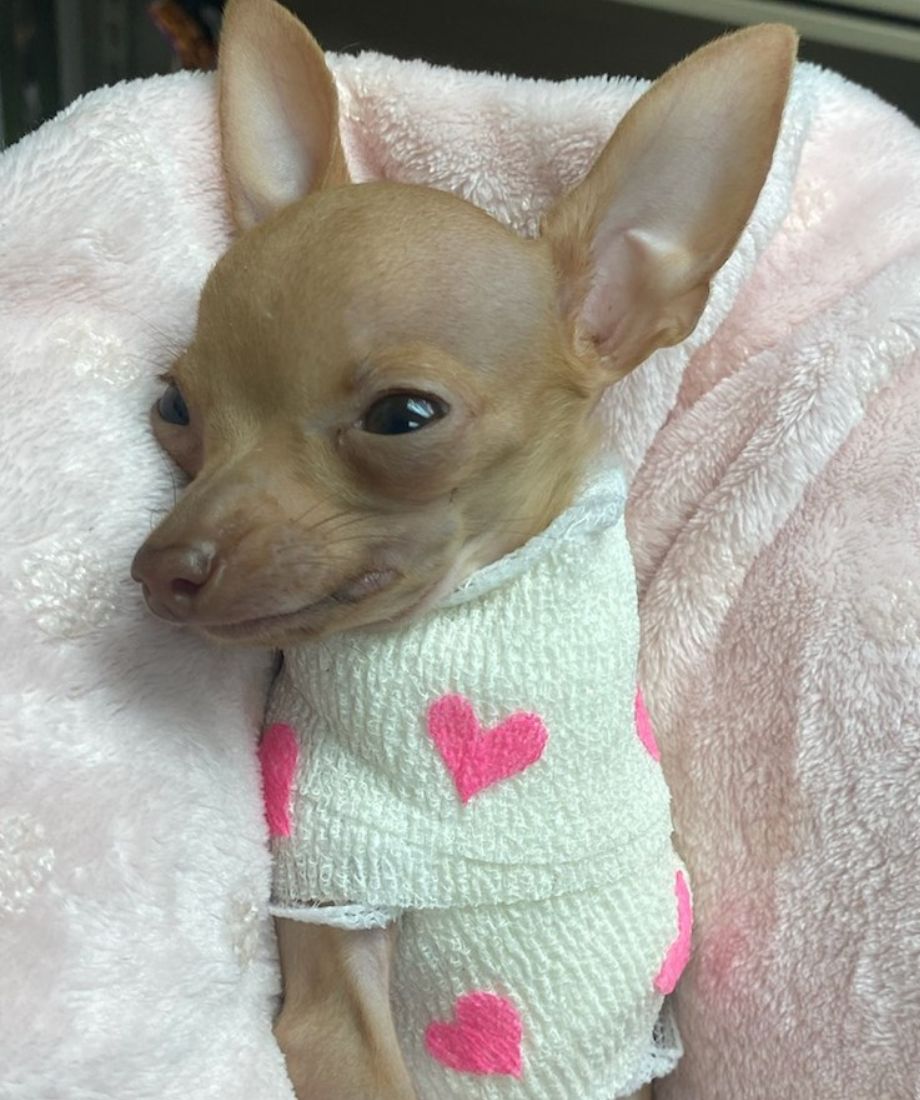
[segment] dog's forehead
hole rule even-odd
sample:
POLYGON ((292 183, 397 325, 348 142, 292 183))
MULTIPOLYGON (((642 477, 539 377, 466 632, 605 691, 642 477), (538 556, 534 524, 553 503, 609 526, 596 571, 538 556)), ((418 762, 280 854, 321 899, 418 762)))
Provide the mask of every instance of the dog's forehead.
POLYGON ((267 310, 290 323, 307 320, 319 328, 339 323, 390 326, 394 323, 424 328, 476 323, 488 329, 491 322, 509 324, 529 309, 544 307, 549 289, 545 267, 535 260, 535 243, 522 239, 468 202, 430 188, 379 183, 335 188, 307 198, 240 242, 245 248, 232 250, 222 263, 222 284, 243 309, 267 310))
POLYGON ((245 317, 264 341, 303 339, 335 360, 360 360, 384 344, 431 342, 466 360, 481 357, 484 349, 499 359, 536 340, 556 301, 552 269, 535 242, 522 239, 467 202, 433 189, 393 184, 367 184, 331 189, 308 198, 242 238, 218 265, 203 298, 203 313, 217 312, 238 331, 245 317))

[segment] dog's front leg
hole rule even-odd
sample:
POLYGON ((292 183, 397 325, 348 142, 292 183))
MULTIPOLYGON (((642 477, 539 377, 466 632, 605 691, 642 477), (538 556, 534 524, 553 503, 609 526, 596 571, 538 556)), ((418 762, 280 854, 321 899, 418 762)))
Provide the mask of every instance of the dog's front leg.
POLYGON ((415 1100, 415 1094, 397 1040, 390 1005, 390 971, 396 928, 348 930, 278 918, 276 924, 283 983, 283 1004, 275 1025, 275 1036, 285 1056, 288 1072, 299 1100, 415 1100))

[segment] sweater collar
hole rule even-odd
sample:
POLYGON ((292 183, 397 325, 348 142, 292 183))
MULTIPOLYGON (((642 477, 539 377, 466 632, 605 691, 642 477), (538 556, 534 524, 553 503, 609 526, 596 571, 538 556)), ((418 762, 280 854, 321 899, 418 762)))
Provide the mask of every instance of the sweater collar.
POLYGON ((454 607, 474 600, 509 583, 525 573, 536 563, 568 544, 575 544, 594 532, 615 526, 623 517, 626 499, 626 483, 620 467, 607 458, 593 469, 572 505, 541 532, 515 551, 478 570, 438 604, 442 608, 454 607))

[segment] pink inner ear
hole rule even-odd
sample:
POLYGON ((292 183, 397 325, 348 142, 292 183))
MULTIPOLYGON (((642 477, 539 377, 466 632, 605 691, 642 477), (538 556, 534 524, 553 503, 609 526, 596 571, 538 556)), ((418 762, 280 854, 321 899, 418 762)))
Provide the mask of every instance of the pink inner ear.
POLYGON ((630 273, 636 266, 631 254, 629 237, 620 225, 608 225, 602 220, 592 245, 593 269, 590 285, 580 309, 580 327, 591 340, 600 355, 606 357, 622 350, 627 317, 636 310, 631 304, 635 296, 634 289, 629 280, 630 273))
POLYGON ((292 827, 290 808, 291 793, 298 763, 299 747, 296 733, 290 726, 278 723, 268 727, 263 733, 258 752, 262 772, 265 809, 270 835, 274 837, 287 837, 291 835, 292 827))

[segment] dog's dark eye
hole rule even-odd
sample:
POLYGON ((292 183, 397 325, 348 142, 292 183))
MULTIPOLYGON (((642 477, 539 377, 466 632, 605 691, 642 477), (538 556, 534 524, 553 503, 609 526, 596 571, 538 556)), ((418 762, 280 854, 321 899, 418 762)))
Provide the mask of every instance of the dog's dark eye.
POLYGON ((392 394, 378 400, 367 410, 360 425, 363 430, 372 434, 389 435, 403 434, 416 431, 447 415, 448 408, 445 403, 433 397, 416 394, 392 394))
POLYGON ((157 410, 159 415, 165 422, 178 426, 187 426, 190 421, 188 409, 185 401, 177 386, 170 384, 157 403, 157 410))

